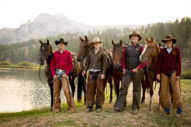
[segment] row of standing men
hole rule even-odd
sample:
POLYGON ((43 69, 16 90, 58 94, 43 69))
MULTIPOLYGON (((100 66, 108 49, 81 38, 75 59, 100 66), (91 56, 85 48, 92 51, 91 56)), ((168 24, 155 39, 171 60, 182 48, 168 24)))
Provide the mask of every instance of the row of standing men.
MULTIPOLYGON (((133 31, 129 36, 131 44, 124 47, 123 55, 122 57, 121 66, 123 70, 123 74, 121 86, 117 99, 114 105, 114 111, 122 111, 126 106, 126 99, 128 88, 131 82, 133 82, 133 88, 132 111, 133 114, 137 114, 140 109, 141 83, 140 75, 143 69, 146 65, 146 62, 140 62, 139 57, 145 48, 138 43, 142 38, 139 32, 133 31)), ((94 47, 87 55, 86 61, 83 70, 82 74, 85 75, 89 70, 87 86, 86 103, 87 108, 86 112, 90 112, 93 111, 93 106, 95 102, 96 106, 96 112, 100 112, 102 110, 102 106, 104 102, 104 82, 106 70, 107 61, 105 52, 102 48, 102 41, 98 37, 94 37, 91 43, 94 47)), ((166 47, 162 49, 159 56, 157 74, 157 79, 161 81, 160 99, 160 103, 163 108, 165 113, 168 114, 170 113, 170 107, 171 103, 170 99, 169 84, 174 85, 176 80, 180 80, 181 70, 181 59, 180 52, 179 48, 175 46, 176 39, 169 35, 161 41, 165 43, 166 47)), ((73 66, 71 53, 64 48, 69 43, 63 40, 65 39, 60 39, 59 41, 55 41, 55 43, 58 47, 58 50, 54 52, 51 62, 50 67, 51 72, 53 76, 54 82, 53 86, 54 88, 54 97, 53 112, 61 112, 60 86, 62 85, 67 102, 69 111, 75 111, 76 107, 69 87, 68 76, 73 66)), ((176 96, 173 101, 177 102, 172 106, 177 109, 177 115, 182 115, 183 110, 182 105, 181 96, 179 87, 172 86, 173 88, 173 92, 176 96)))

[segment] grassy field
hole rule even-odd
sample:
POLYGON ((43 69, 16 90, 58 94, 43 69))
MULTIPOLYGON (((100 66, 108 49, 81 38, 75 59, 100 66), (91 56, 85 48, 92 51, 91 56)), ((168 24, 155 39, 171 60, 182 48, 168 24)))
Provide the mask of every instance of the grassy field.
POLYGON ((85 113, 85 106, 81 103, 76 103, 77 109, 75 113, 66 112, 67 106, 64 102, 62 105, 63 110, 62 113, 54 113, 49 111, 49 108, 35 109, 30 111, 26 111, 15 113, 0 113, 0 127, 53 127, 93 127, 149 127, 187 127, 191 127, 191 80, 181 80, 181 85, 182 93, 184 108, 184 113, 182 117, 176 117, 176 110, 172 111, 170 115, 164 115, 162 109, 159 112, 157 108, 158 106, 158 84, 157 84, 154 95, 153 100, 153 109, 151 112, 149 109, 149 95, 150 94, 146 93, 146 101, 143 105, 142 103, 140 113, 136 115, 131 114, 132 94, 132 86, 130 86, 129 91, 127 98, 127 109, 123 112, 113 112, 113 106, 116 98, 113 99, 113 103, 108 103, 109 101, 108 97, 109 93, 109 89, 107 89, 105 103, 103 107, 103 111, 99 113, 93 112, 89 113, 85 113))
MULTIPOLYGON (((35 70, 39 69, 40 65, 31 63, 26 61, 21 62, 16 64, 13 64, 7 61, 0 61, 0 68, 3 69, 11 68, 20 69, 35 69, 35 70)), ((45 66, 42 66, 42 68, 43 70, 45 66)))

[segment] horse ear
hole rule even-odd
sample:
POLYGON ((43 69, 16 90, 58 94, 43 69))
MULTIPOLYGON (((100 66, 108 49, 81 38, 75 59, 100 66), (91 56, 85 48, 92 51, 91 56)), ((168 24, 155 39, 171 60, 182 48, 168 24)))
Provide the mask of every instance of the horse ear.
POLYGON ((40 44, 42 44, 42 42, 43 41, 39 40, 40 44))
POLYGON ((112 39, 112 45, 116 44, 115 43, 112 39))
POLYGON ((86 42, 88 42, 88 39, 86 35, 85 38, 86 42))
POLYGON ((122 45, 122 40, 120 40, 120 45, 122 45))
POLYGON ((148 38, 146 36, 145 41, 148 42, 149 42, 148 38))
POLYGON ((151 40, 153 43, 153 39, 154 40, 152 36, 151 35, 151 40))
POLYGON ((84 40, 80 37, 82 36, 79 37, 82 42, 84 40))
POLYGON ((48 39, 47 42, 48 46, 50 43, 48 39))

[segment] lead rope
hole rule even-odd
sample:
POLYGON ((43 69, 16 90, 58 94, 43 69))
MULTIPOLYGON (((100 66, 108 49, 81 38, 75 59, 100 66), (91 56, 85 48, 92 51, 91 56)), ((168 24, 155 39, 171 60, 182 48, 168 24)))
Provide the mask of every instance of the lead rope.
MULTIPOLYGON (((46 82, 44 82, 41 78, 41 68, 42 66, 40 64, 39 71, 39 77, 40 81, 44 84, 48 83, 46 82)), ((55 80, 54 79, 50 82, 48 82, 49 84, 54 83, 55 80)))

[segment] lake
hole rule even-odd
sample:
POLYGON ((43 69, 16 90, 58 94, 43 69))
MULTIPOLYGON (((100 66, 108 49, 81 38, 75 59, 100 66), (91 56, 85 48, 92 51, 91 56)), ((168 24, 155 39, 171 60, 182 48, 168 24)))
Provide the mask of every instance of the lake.
MULTIPOLYGON (((40 108, 50 106, 50 90, 48 84, 46 83, 42 83, 39 78, 39 74, 38 70, 20 69, 0 69, 0 112, 17 112, 25 110, 30 110, 36 108, 40 108)), ((47 80, 43 71, 40 74, 43 81, 44 82, 47 80)), ((65 99, 64 95, 62 90, 61 94, 61 98, 63 102, 65 99)))

